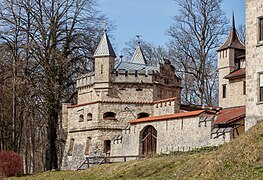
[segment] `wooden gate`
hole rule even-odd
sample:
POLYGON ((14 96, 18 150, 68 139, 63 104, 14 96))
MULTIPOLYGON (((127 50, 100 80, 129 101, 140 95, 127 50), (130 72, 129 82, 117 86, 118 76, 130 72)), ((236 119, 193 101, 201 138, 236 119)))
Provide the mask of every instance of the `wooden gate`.
POLYGON ((156 154, 157 137, 157 133, 156 129, 152 126, 147 126, 143 132, 142 135, 142 154, 145 156, 151 157, 152 155, 156 154))

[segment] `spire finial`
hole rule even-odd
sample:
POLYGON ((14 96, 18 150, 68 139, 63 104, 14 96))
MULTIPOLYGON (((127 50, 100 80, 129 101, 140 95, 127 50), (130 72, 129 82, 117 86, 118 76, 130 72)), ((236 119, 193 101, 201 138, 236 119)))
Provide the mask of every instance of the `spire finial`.
POLYGON ((235 24, 234 11, 232 11, 232 28, 235 29, 235 24))
POLYGON ((137 43, 140 44, 140 36, 142 36, 138 34, 136 35, 137 41, 137 43))
POLYGON ((106 34, 107 30, 107 22, 105 18, 104 20, 104 31, 106 34))

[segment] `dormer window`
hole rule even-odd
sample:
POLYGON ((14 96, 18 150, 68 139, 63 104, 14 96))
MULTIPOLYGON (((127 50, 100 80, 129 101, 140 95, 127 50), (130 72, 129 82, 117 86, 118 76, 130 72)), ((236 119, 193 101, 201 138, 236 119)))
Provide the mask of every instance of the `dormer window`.
POLYGON ((107 112, 103 114, 103 119, 108 120, 116 120, 116 114, 113 112, 107 112))

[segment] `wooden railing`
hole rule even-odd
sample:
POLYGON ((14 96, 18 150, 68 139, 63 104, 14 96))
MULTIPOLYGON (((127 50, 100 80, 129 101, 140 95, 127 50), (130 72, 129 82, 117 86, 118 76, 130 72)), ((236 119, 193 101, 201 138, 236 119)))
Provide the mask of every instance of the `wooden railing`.
POLYGON ((142 155, 132 155, 130 156, 98 156, 86 157, 85 161, 77 168, 77 170, 81 170, 86 169, 82 167, 85 165, 87 165, 87 169, 88 168, 93 165, 108 164, 122 162, 126 162, 128 160, 136 160, 146 157, 142 155))

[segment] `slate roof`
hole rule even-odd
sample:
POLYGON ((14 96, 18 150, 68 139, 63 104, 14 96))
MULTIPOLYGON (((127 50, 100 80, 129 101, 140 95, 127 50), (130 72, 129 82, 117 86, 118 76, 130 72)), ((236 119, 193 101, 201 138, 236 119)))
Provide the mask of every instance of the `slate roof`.
POLYGON ((131 61, 132 63, 147 64, 146 60, 143 54, 143 52, 140 46, 140 43, 138 43, 138 45, 132 57, 131 61))
POLYGON ((116 57, 116 55, 109 40, 106 32, 105 32, 102 37, 93 56, 93 57, 97 57, 108 56, 116 57))
POLYGON ((229 35, 225 43, 219 47, 217 51, 219 51, 230 48, 245 50, 245 46, 243 44, 240 40, 237 33, 235 26, 235 23, 234 16, 233 14, 232 21, 232 27, 229 35))
POLYGON ((245 68, 241 68, 232 72, 223 78, 227 79, 240 78, 246 77, 245 76, 245 68))
POLYGON ((154 65, 142 64, 130 62, 122 61, 118 63, 115 63, 115 70, 147 70, 145 71, 149 70, 153 70, 157 71, 158 70, 157 66, 154 65))
POLYGON ((220 111, 216 120, 214 124, 218 125, 219 124, 228 124, 235 121, 245 118, 246 114, 246 110, 245 106, 239 106, 241 107, 236 107, 228 108, 220 110, 220 111))
POLYGON ((204 110, 196 110, 198 111, 182 112, 181 112, 173 114, 163 115, 159 116, 155 116, 143 118, 133 120, 129 122, 130 124, 141 123, 147 122, 160 121, 171 119, 173 119, 187 117, 199 116, 202 113, 206 111, 204 110))

